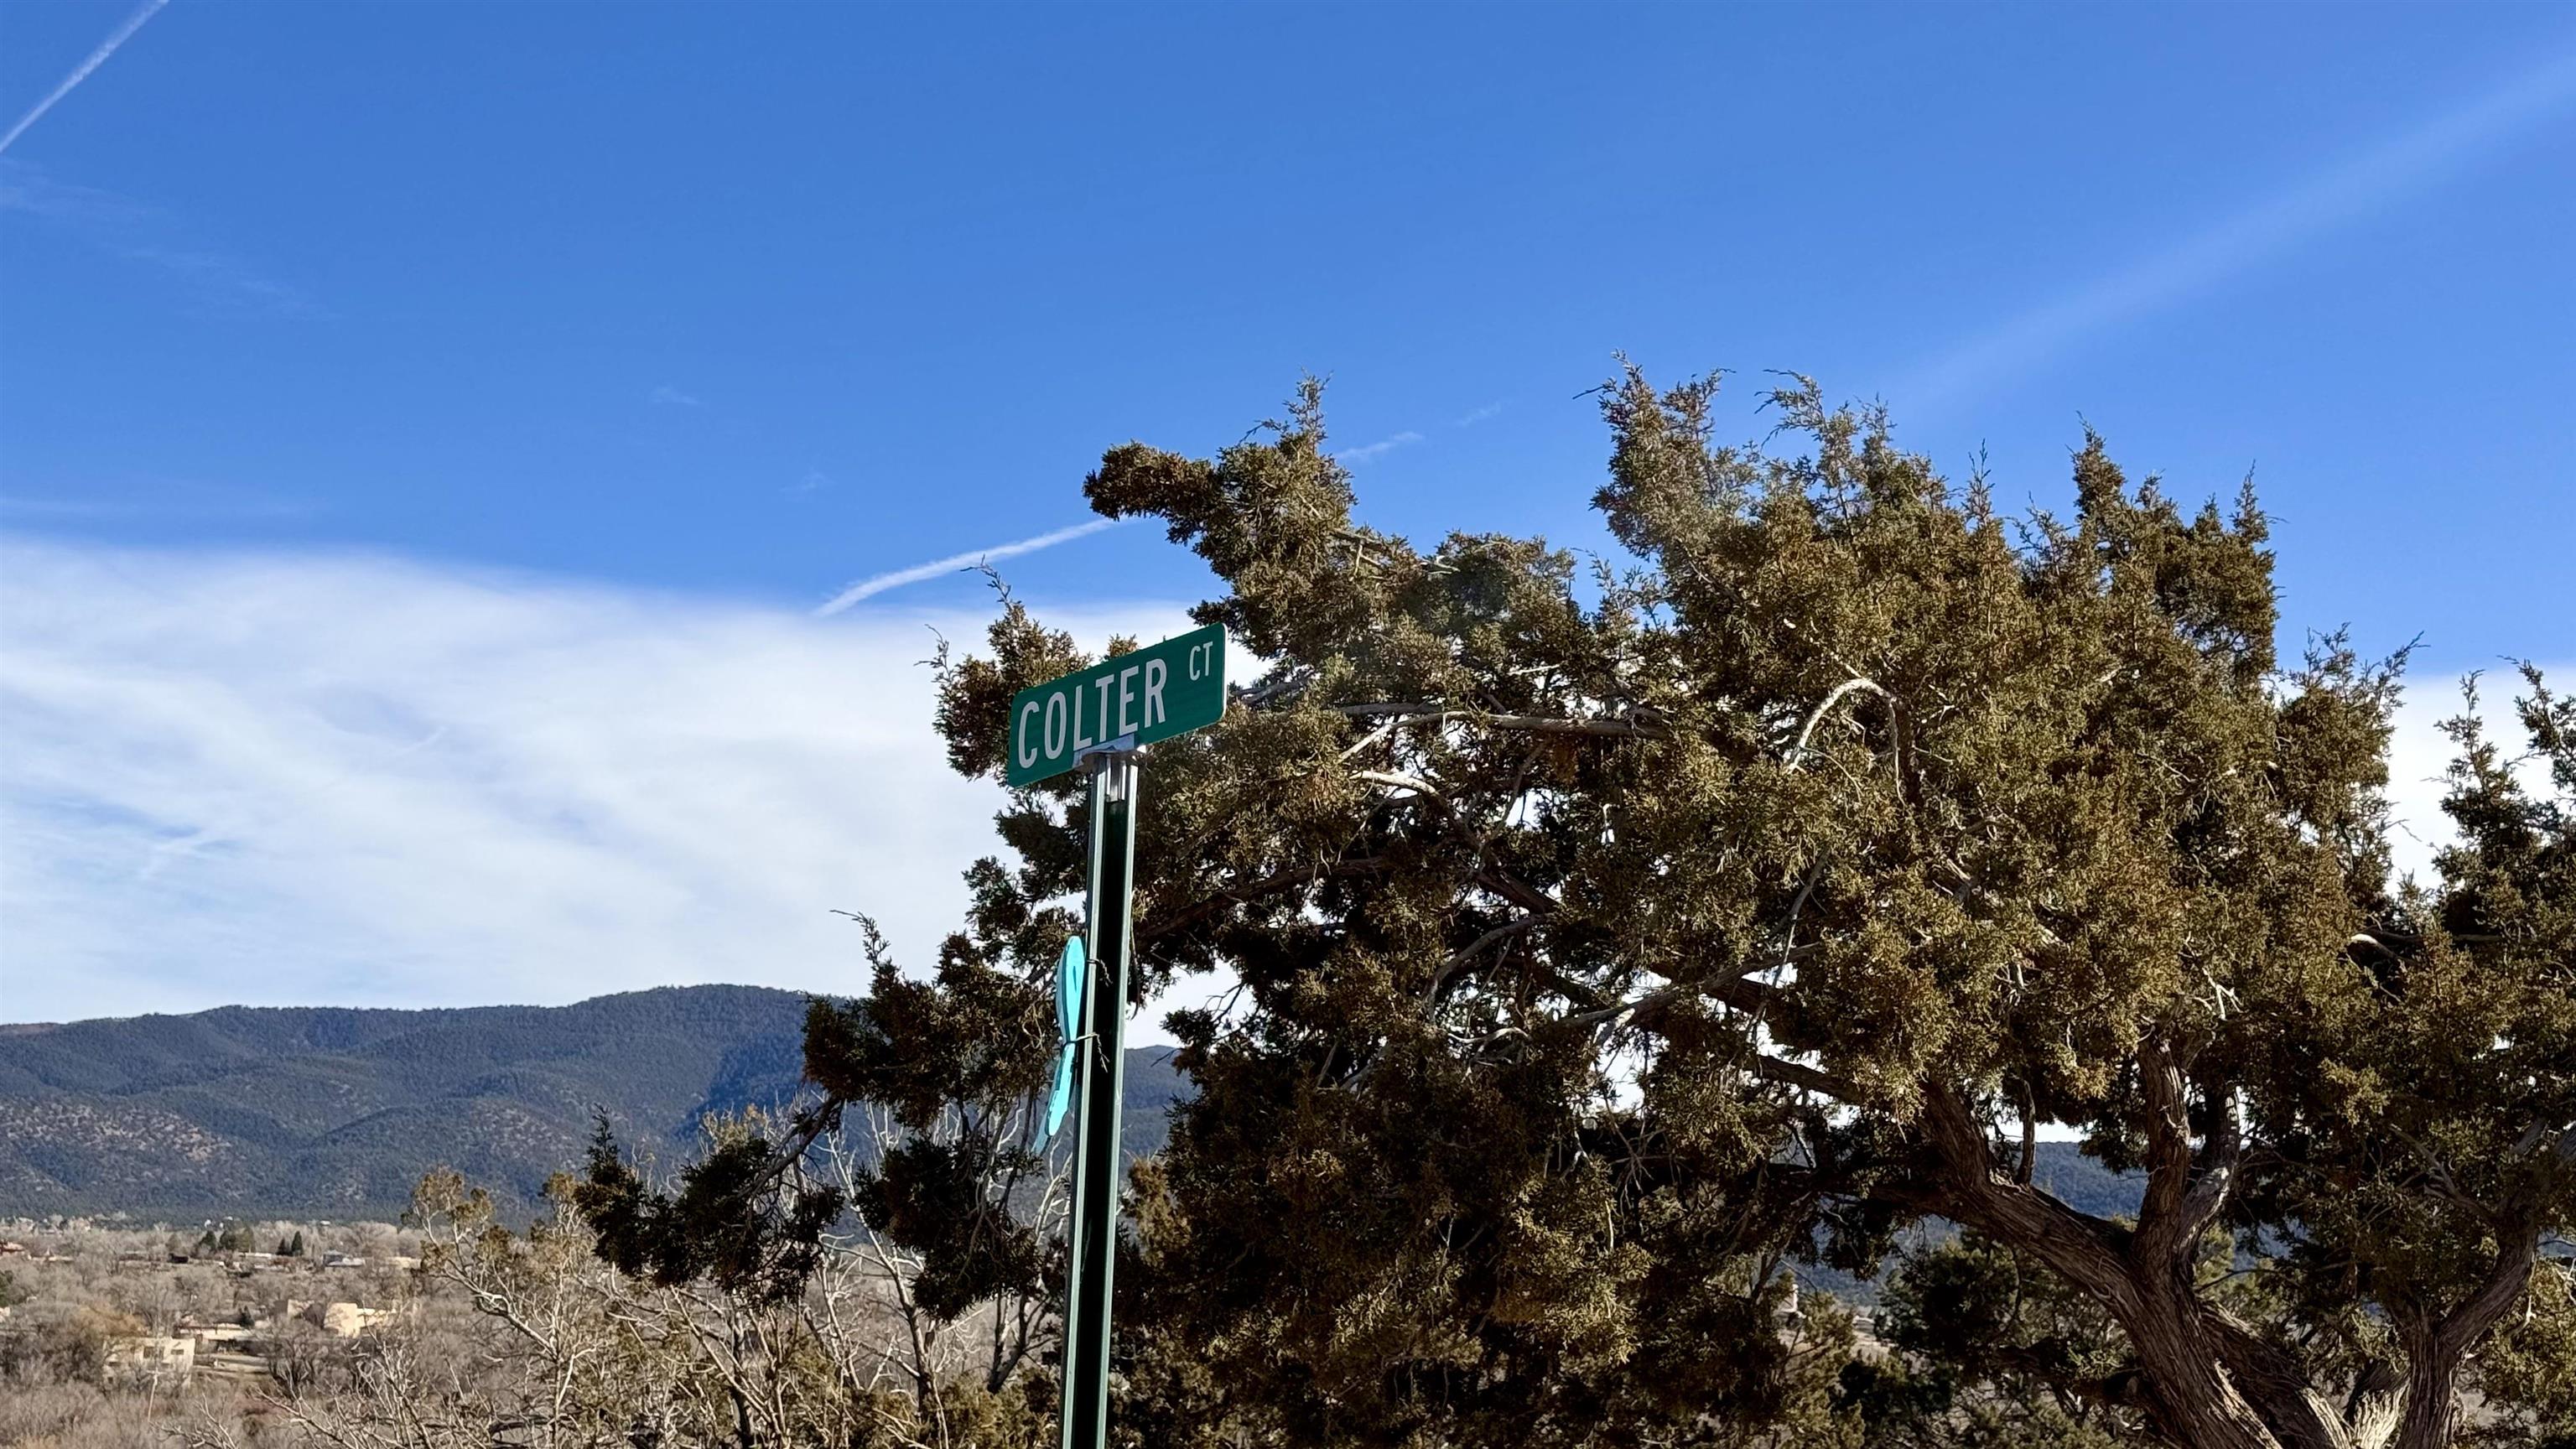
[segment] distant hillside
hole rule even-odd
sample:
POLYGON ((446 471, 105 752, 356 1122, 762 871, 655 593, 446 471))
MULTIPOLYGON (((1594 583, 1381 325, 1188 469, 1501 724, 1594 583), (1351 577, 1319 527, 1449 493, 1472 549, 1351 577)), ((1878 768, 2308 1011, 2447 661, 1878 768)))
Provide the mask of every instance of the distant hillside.
MULTIPOLYGON (((695 986, 613 995, 568 1006, 409 1010, 229 1007, 201 1013, 0 1029, 0 1216, 116 1211, 177 1220, 216 1215, 389 1216, 401 1210, 421 1173, 442 1162, 493 1189, 527 1200, 551 1173, 576 1163, 601 1108, 629 1142, 682 1152, 704 1112, 785 1102, 799 1087, 802 995, 741 986, 695 986)), ((1129 1054, 1129 1138, 1136 1151, 1161 1145, 1165 1105, 1188 1090, 1159 1048, 1129 1054)))
MULTIPOLYGON (((800 1084, 803 995, 742 986, 695 986, 607 996, 570 1006, 410 1010, 224 1008, 198 1014, 0 1028, 0 1216, 113 1212, 185 1222, 211 1216, 389 1217, 401 1211, 417 1178, 431 1166, 450 1164, 481 1184, 526 1202, 552 1173, 577 1163, 600 1108, 629 1143, 684 1154, 704 1112, 786 1102, 800 1084)), ((1131 1153, 1158 1151, 1168 1135, 1167 1109, 1191 1091, 1164 1047, 1129 1052, 1125 1138, 1131 1153)), ((2035 1179, 2087 1213, 2134 1214, 2140 1182, 2110 1173, 2071 1143, 2042 1143, 2035 1179)), ((1865 1302, 1876 1289, 1827 1270, 1804 1271, 1809 1283, 1865 1302)))

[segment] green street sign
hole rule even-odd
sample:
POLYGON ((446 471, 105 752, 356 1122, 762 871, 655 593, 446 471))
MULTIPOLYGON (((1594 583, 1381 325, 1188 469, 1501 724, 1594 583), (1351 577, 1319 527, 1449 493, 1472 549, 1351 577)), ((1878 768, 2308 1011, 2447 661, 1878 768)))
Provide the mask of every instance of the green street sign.
POLYGON ((1133 748, 1194 731, 1217 722, 1223 714, 1225 641, 1222 626, 1210 625, 1114 658, 1016 694, 1010 708, 1006 779, 1012 787, 1032 784, 1073 769, 1082 756, 1106 746, 1133 748))

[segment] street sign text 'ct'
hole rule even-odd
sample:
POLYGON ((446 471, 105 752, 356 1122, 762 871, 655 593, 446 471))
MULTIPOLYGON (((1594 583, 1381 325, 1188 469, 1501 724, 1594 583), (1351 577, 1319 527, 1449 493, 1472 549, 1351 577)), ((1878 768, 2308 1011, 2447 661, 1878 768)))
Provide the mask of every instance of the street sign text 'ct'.
POLYGON ((1222 717, 1225 703, 1223 628, 1213 624, 1121 655, 1014 695, 1010 710, 1006 781, 1021 787, 1073 769, 1082 755, 1106 745, 1142 746, 1208 726, 1222 717))

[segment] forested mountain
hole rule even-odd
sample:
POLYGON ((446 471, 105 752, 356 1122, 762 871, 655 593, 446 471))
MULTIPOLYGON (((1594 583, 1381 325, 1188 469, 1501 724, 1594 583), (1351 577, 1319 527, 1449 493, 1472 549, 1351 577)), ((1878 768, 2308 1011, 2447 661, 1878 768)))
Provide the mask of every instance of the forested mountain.
MULTIPOLYGON (((670 1155, 686 1152, 703 1113, 786 1102, 800 1083, 803 995, 755 987, 706 985, 624 993, 555 1008, 508 1006, 439 1010, 229 1007, 195 1014, 0 1028, 0 1216, 113 1211, 176 1219, 218 1215, 388 1216, 401 1210, 423 1171, 441 1164, 524 1201, 555 1171, 575 1165, 602 1110, 626 1143, 670 1155)), ((1163 1048, 1130 1053, 1128 1135, 1136 1151, 1161 1145, 1165 1106, 1184 1089, 1163 1048)))

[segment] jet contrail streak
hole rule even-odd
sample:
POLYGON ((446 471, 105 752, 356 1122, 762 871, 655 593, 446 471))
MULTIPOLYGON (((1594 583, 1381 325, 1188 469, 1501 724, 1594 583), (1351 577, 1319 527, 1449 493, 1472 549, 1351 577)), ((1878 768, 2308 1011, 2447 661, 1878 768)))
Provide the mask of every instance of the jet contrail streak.
POLYGON ((1935 406, 2041 364, 2096 334, 2224 281, 2460 170, 2501 146, 2555 119, 2576 101, 2576 51, 2564 51, 2462 107, 2225 218, 2160 253, 2146 257, 1953 348, 1892 384, 1888 396, 1920 406, 1935 406))
POLYGON ((813 612, 815 617, 829 617, 881 592, 980 564, 1034 552, 1113 527, 1125 520, 1097 519, 1034 537, 964 553, 873 576, 851 584, 813 612))
POLYGON ((102 64, 155 14, 167 4, 169 0, 145 0, 144 4, 99 46, 52 91, 43 98, 0 139, 0 152, 4 152, 25 132, 102 64))

